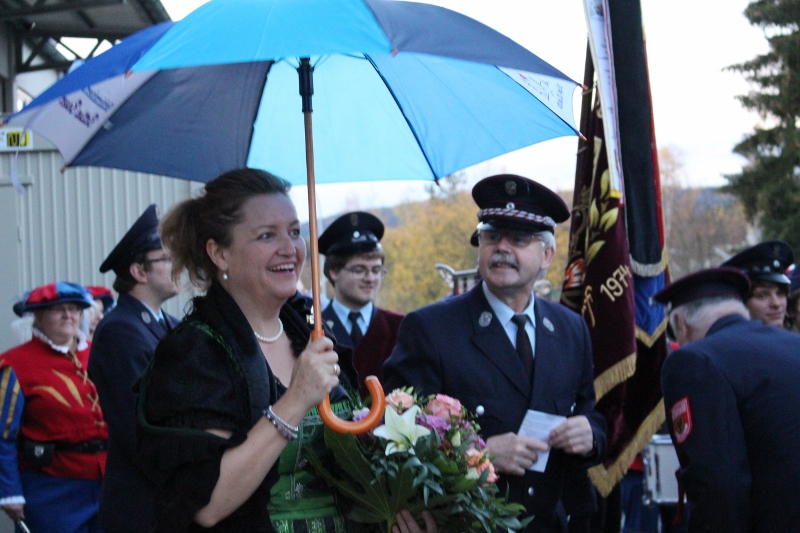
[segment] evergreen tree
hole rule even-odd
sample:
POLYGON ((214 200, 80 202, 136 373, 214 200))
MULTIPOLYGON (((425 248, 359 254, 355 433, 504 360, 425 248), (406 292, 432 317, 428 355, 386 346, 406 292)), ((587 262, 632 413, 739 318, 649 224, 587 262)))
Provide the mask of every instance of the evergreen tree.
POLYGON ((745 108, 756 111, 761 115, 764 124, 758 127, 734 148, 734 152, 746 157, 748 162, 740 174, 725 176, 729 183, 725 188, 742 200, 748 219, 760 225, 766 238, 778 238, 788 242, 796 253, 800 252, 800 0, 758 0, 749 4, 744 13, 750 22, 763 30, 770 46, 770 52, 729 68, 740 73, 755 87, 749 94, 738 97, 745 108))

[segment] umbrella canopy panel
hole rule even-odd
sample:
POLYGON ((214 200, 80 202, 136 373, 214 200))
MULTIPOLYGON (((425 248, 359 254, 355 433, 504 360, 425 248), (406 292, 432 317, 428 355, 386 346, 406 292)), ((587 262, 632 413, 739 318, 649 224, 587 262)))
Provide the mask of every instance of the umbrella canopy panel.
POLYGON ((318 183, 438 178, 487 159, 557 136, 575 135, 571 97, 577 84, 530 52, 495 31, 460 14, 433 5, 380 0, 214 0, 176 24, 166 23, 138 33, 66 76, 6 123, 31 128, 57 146, 68 165, 104 166, 206 181, 225 171, 247 165, 272 171, 296 184, 306 183, 304 131, 296 70, 300 57, 310 57, 314 66, 314 155, 318 183))
MULTIPOLYGON (((366 57, 337 55, 316 59, 314 108, 315 160, 317 183, 438 178, 487 159, 551 138, 574 134, 574 130, 519 84, 494 66, 447 59, 423 54, 382 54, 366 57)), ((297 90, 297 73, 293 64, 282 62, 274 65, 270 71, 255 124, 248 165, 271 170, 297 184, 305 183, 304 133, 302 121, 298 120, 301 99, 297 90)))

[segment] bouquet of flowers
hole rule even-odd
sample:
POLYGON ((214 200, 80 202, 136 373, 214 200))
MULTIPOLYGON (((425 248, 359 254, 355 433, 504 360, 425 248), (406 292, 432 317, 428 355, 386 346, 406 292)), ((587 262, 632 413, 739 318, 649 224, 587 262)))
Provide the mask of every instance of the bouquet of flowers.
MULTIPOLYGON (((309 449, 307 456, 318 472, 349 506, 348 520, 365 525, 366 531, 391 532, 397 512, 406 508, 418 519, 425 508, 432 514, 441 531, 493 533, 498 530, 519 530, 531 520, 517 518, 526 509, 521 505, 511 503, 498 495, 494 468, 485 450, 485 443, 478 435, 479 428, 472 415, 456 399, 443 395, 419 398, 412 389, 397 389, 388 396, 383 424, 362 435, 340 434, 325 428, 325 441, 335 460, 334 464, 324 465, 309 449)), ((355 412, 354 419, 363 417, 367 409, 355 412)))

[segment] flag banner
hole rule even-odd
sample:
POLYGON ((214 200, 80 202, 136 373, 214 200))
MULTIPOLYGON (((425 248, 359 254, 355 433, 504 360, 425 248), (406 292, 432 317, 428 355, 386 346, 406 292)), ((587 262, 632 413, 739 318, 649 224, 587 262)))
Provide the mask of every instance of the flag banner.
POLYGON ((640 0, 584 0, 589 36, 589 46, 597 74, 595 104, 587 127, 588 141, 585 150, 592 152, 593 157, 579 156, 571 239, 562 302, 583 315, 592 334, 598 411, 604 415, 608 424, 609 448, 605 461, 588 472, 602 497, 608 495, 664 420, 664 411, 660 385, 660 371, 666 352, 664 312, 662 306, 650 307, 650 296, 662 288, 667 279, 660 200, 660 189, 649 85, 642 27, 640 0), (602 185, 609 158, 617 155, 621 162, 622 201, 612 207, 602 185), (617 151, 604 142, 603 132, 616 131, 617 151), (602 121, 618 125, 616 129, 602 126, 602 121), (616 221, 611 221, 610 209, 616 209, 616 221))
POLYGON ((590 332, 593 347, 596 397, 600 399, 611 389, 631 376, 635 369, 636 347, 633 274, 630 266, 625 221, 625 207, 618 196, 612 194, 600 99, 596 98, 585 133, 586 139, 586 156, 581 159, 582 167, 577 171, 569 250, 561 301, 584 317, 590 332))
POLYGON ((590 45, 589 49, 596 78, 596 83, 599 90, 601 111, 602 115, 607 118, 603 122, 603 127, 605 142, 605 149, 608 155, 609 169, 613 194, 621 195, 622 171, 619 137, 619 125, 617 121, 617 101, 613 57, 612 58, 610 29, 606 19, 606 13, 608 9, 608 0, 589 0, 584 2, 584 12, 586 19, 590 45))
POLYGON ((623 181, 628 211, 628 236, 632 265, 637 274, 645 276, 656 276, 663 271, 663 241, 660 212, 660 193, 657 172, 657 160, 654 156, 655 144, 652 123, 652 110, 645 52, 640 0, 608 0, 607 22, 610 26, 616 93, 623 181))

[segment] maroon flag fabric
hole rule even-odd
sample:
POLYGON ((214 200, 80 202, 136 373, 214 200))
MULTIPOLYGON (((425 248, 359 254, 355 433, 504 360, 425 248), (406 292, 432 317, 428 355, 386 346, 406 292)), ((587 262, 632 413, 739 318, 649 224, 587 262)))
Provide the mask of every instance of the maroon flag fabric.
POLYGON ((597 408, 607 419, 609 447, 605 462, 590 470, 590 476, 601 495, 608 495, 664 420, 664 413, 660 385, 660 368, 666 354, 664 332, 666 324, 662 308, 649 306, 649 297, 663 287, 667 280, 660 203, 660 187, 639 0, 607 0, 605 16, 612 49, 616 117, 602 117, 597 93, 591 115, 580 124, 588 139, 579 152, 568 263, 562 294, 562 302, 581 314, 587 322, 593 340, 597 408), (617 121, 623 193, 621 200, 608 190, 606 149, 602 123, 603 119, 617 121))
POLYGON ((577 172, 569 249, 561 302, 583 316, 589 328, 593 343, 596 396, 601 399, 612 388, 632 375, 634 371, 636 349, 633 276, 630 264, 625 219, 625 208, 618 192, 611 187, 599 99, 595 99, 586 133, 585 154, 581 159, 581 167, 577 172))

